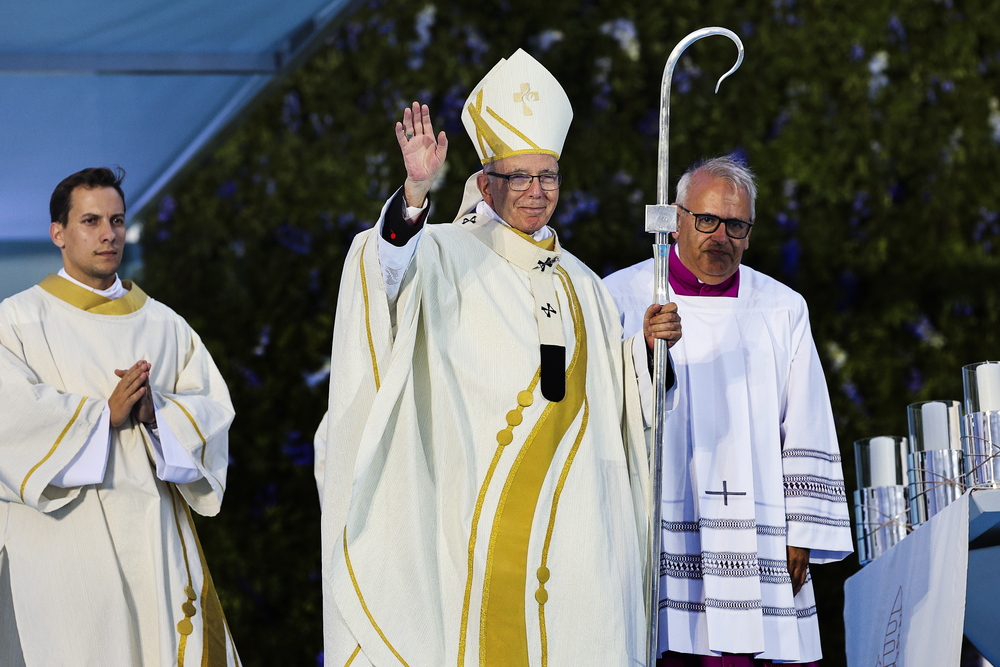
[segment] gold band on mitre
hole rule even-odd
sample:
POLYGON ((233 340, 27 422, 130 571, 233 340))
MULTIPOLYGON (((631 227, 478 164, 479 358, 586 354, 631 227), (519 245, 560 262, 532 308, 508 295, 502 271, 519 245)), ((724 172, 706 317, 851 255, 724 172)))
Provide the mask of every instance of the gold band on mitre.
POLYGON ((508 59, 502 59, 475 88, 467 100, 462 115, 463 123, 476 148, 482 164, 517 155, 530 154, 547 154, 559 159, 573 114, 569 100, 561 86, 548 70, 523 50, 519 49, 508 59))

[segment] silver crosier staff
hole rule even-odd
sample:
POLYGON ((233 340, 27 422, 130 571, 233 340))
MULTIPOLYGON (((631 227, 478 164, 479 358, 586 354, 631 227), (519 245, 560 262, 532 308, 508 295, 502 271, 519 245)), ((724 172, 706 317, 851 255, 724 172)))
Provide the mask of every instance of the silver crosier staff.
MULTIPOLYGON (((665 67, 661 87, 658 165, 657 205, 646 205, 645 230, 655 235, 654 250, 654 302, 665 305, 668 301, 668 256, 670 245, 670 233, 677 230, 677 207, 669 204, 668 160, 669 148, 669 107, 671 80, 675 66, 686 47, 707 36, 718 35, 729 37, 739 49, 736 64, 718 80, 715 93, 724 80, 739 68, 744 58, 744 47, 738 36, 728 29, 717 27, 701 28, 689 34, 672 50, 665 67)), ((647 600, 649 616, 647 640, 648 666, 655 667, 658 656, 658 629, 661 538, 662 450, 664 443, 665 410, 667 389, 665 385, 668 369, 668 349, 666 340, 655 338, 653 366, 654 403, 650 459, 650 479, 648 504, 649 526, 647 537, 648 576, 647 587, 647 600)))

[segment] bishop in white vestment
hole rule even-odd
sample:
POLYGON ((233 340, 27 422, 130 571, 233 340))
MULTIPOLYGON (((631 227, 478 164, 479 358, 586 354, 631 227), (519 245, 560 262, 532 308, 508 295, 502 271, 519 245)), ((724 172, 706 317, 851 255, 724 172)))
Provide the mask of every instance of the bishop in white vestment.
MULTIPOLYGON (((630 347, 623 346, 617 312, 599 278, 563 248, 547 224, 559 193, 558 157, 571 115, 563 89, 538 63, 520 51, 492 71, 470 96, 464 117, 486 169, 475 178, 477 198, 453 224, 423 225, 429 184, 443 163, 447 138, 433 133, 427 108, 414 104, 396 130, 408 172, 406 185, 386 203, 376 228, 357 236, 344 269, 334 333, 329 413, 317 437, 323 516, 324 601, 327 665, 637 665, 643 662, 645 627, 643 596, 646 458, 630 347)), ((675 312, 659 320, 670 323, 668 339, 680 336, 675 312)))
MULTIPOLYGON (((669 259, 670 293, 684 322, 685 336, 670 350, 677 383, 668 395, 663 462, 660 649, 675 654, 756 656, 759 660, 807 662, 821 658, 815 602, 806 562, 823 563, 842 559, 853 551, 840 456, 826 384, 802 297, 782 284, 739 263, 752 227, 755 189, 749 170, 728 158, 717 158, 687 172, 678 185, 678 234, 669 259)), ((621 310, 625 335, 642 328, 642 313, 653 292, 653 259, 610 275, 605 281, 621 310)), ((663 661, 669 665, 717 664, 709 661, 686 661, 674 654, 663 661)), ((643 396, 644 409, 649 410, 650 397, 643 396)))
POLYGON ((191 510, 210 517, 219 511, 225 487, 228 458, 228 429, 234 414, 225 383, 199 337, 180 316, 116 274, 124 242, 124 203, 117 176, 105 169, 83 171, 63 181, 64 213, 53 196, 53 240, 63 249, 64 269, 0 304, 0 640, 0 663, 6 667, 50 667, 58 665, 110 665, 158 667, 169 665, 238 665, 239 661, 192 522, 191 510))

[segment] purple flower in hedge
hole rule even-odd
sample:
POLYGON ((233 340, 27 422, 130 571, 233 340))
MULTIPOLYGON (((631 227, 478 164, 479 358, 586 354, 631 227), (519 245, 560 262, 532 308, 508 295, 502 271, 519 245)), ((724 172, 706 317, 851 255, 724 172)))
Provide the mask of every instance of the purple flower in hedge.
POLYGON ((702 73, 701 68, 696 65, 692 58, 685 56, 680 59, 676 70, 675 68, 673 84, 678 93, 683 94, 689 92, 692 88, 694 81, 700 77, 702 73))
POLYGON ((415 21, 415 31, 417 34, 417 40, 413 42, 410 46, 411 55, 407 63, 410 69, 418 69, 424 64, 424 55, 426 48, 431 43, 431 29, 435 23, 436 13, 436 7, 432 4, 424 7, 417 15, 415 21))
POLYGON ((775 218, 779 228, 787 232, 794 232, 798 225, 797 219, 790 216, 783 212, 779 212, 775 218))
POLYGON ((989 253, 992 249, 992 239, 996 238, 1000 233, 1000 224, 997 212, 981 207, 979 211, 980 217, 973 231, 973 241, 980 243, 985 253, 989 253))
POLYGON ((637 128, 642 135, 649 137, 658 137, 660 128, 659 113, 659 109, 649 109, 637 123, 637 128))
POLYGON ((308 254, 311 248, 312 235, 305 230, 290 225, 286 223, 282 223, 276 230, 275 234, 277 242, 282 246, 297 254, 302 255, 308 254))
POLYGON ((266 511, 273 508, 277 505, 277 485, 273 483, 258 488, 254 495, 254 499, 251 514, 256 519, 261 519, 266 511))
POLYGON ((634 22, 626 18, 619 18, 603 23, 600 27, 600 32, 605 35, 612 37, 629 59, 635 61, 639 59, 640 53, 640 46, 638 36, 638 32, 634 22))
POLYGON ((222 183, 217 191, 217 196, 223 199, 230 199, 236 194, 238 187, 235 181, 231 179, 226 179, 222 183))
POLYGON ((322 136, 325 132, 326 129, 320 118, 319 114, 315 112, 311 112, 309 116, 310 123, 314 131, 317 136, 322 136))
POLYGON ((330 375, 330 361, 328 357, 318 370, 311 372, 303 372, 302 376, 307 386, 311 389, 313 389, 328 379, 330 375))
POLYGON ((341 229, 347 229, 353 227, 357 220, 355 214, 352 212, 347 212, 339 215, 336 221, 336 226, 341 229))
POLYGON ((864 58, 865 54, 865 50, 861 45, 857 43, 853 43, 851 46, 850 55, 850 59, 854 62, 860 62, 864 58))
POLYGON ((745 39, 750 37, 754 34, 755 30, 755 26, 753 22, 749 21, 745 21, 741 24, 740 31, 741 36, 745 39))
POLYGON ((896 14, 892 14, 889 19, 888 26, 890 33, 890 41, 891 41, 905 47, 907 37, 905 29, 902 23, 896 14))
POLYGON ((867 207, 866 203, 869 197, 869 193, 864 191, 858 191, 855 195, 852 205, 853 211, 860 212, 864 211, 867 215, 867 207))
POLYGON ((288 431, 286 442, 282 446, 282 450, 291 460, 294 465, 301 466, 311 466, 314 461, 314 444, 304 437, 300 431, 288 431))
POLYGON ((841 385, 841 389, 847 398, 856 405, 861 406, 864 401, 862 396, 856 385, 851 381, 846 381, 841 385))
POLYGON ((952 311, 956 315, 962 317, 970 317, 974 311, 972 305, 966 301, 959 301, 954 304, 952 311))
POLYGON ((679 69, 681 70, 675 71, 673 84, 674 88, 678 94, 685 94, 691 91, 692 85, 692 77, 690 73, 683 69, 679 69))
POLYGON ((550 29, 544 31, 532 39, 532 41, 539 53, 545 53, 554 45, 564 39, 564 32, 557 30, 550 29))
POLYGON ((623 186, 627 186, 633 183, 634 179, 633 176, 626 171, 620 169, 613 175, 612 182, 616 185, 623 186))
POLYGON ((165 223, 171 220, 176 209, 176 200, 170 195, 166 195, 161 201, 158 210, 157 218, 161 223, 165 223))
POLYGON ((262 382, 261 378, 251 369, 245 367, 241 369, 242 374, 247 385, 251 388, 255 388, 261 386, 262 382))
POLYGON ((442 124, 443 128, 449 135, 454 134, 459 134, 463 132, 463 126, 461 120, 461 116, 467 92, 461 86, 456 84, 448 89, 438 106, 437 115, 438 122, 442 124))
POLYGON ((781 246, 781 261, 783 274, 788 277, 796 276, 801 256, 801 247, 799 241, 795 238, 790 238, 781 246))
POLYGON ((266 325, 261 328, 259 335, 257 345, 252 353, 255 356, 262 356, 266 350, 270 342, 271 330, 270 325, 266 325))
POLYGON ((296 91, 289 91, 283 98, 281 121, 289 131, 293 133, 297 133, 301 126, 301 104, 299 96, 296 91))
POLYGON ((871 215, 871 211, 868 205, 869 193, 864 191, 860 191, 855 193, 852 203, 852 214, 849 219, 849 223, 852 227, 856 227, 864 220, 868 219, 871 215))
POLYGON ((791 119, 791 115, 788 110, 782 109, 772 123, 768 137, 768 139, 774 139, 778 137, 784 127, 791 119))
POLYGON ((889 63, 888 53, 885 51, 877 51, 868 62, 868 67, 871 77, 869 81, 869 97, 874 98, 888 85, 889 81, 886 71, 889 63))
POLYGON ((360 22, 352 21, 345 24, 345 30, 346 34, 344 35, 347 49, 353 51, 359 50, 359 41, 358 39, 364 29, 360 22))
POLYGON ((395 33, 396 25, 395 20, 391 19, 380 21, 377 18, 373 17, 370 22, 371 25, 376 28, 377 34, 386 38, 387 44, 390 46, 395 46, 397 42, 395 33))
POLYGON ((431 41, 431 28, 434 26, 436 18, 436 7, 432 4, 428 4, 418 13, 415 19, 415 30, 418 36, 418 43, 424 46, 428 45, 431 41))
POLYGON ((319 269, 314 267, 310 271, 308 277, 308 292, 312 295, 317 295, 320 290, 320 273, 319 269))
POLYGON ((887 189, 887 194, 889 195, 890 199, 893 204, 898 204, 904 199, 904 190, 902 185, 898 182, 896 182, 887 189))
POLYGON ((482 64, 483 57, 487 52, 489 48, 488 44, 475 28, 469 26, 465 26, 466 42, 466 46, 471 55, 471 60, 472 64, 478 65, 482 64))
POLYGON ((856 299, 859 287, 860 281, 854 274, 849 271, 845 271, 839 276, 838 283, 840 289, 841 295, 837 305, 837 311, 843 312, 849 309, 854 303, 856 299))
POLYGON ((599 200, 588 192, 580 190, 573 190, 568 195, 561 199, 559 208, 557 212, 557 219, 563 230, 563 237, 570 238, 571 232, 566 228, 582 217, 596 215, 599 205, 599 200))
POLYGON ((913 394, 919 393, 923 388, 925 383, 922 374, 918 368, 915 367, 910 369, 909 378, 907 385, 908 391, 913 394))
POLYGON ((936 330, 930 320, 925 314, 921 314, 920 316, 906 325, 906 329, 912 335, 923 343, 939 350, 944 345, 945 341, 943 334, 936 330))

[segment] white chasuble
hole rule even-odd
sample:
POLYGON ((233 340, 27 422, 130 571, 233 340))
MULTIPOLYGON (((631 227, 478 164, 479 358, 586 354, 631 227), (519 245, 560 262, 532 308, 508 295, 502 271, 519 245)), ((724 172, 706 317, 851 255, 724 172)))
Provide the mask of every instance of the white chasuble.
POLYGON ((52 275, 36 286, 0 303, 0 645, 0 663, 44 667, 55 665, 235 665, 239 663, 188 509, 210 516, 220 511, 228 462, 228 428, 234 415, 226 385, 197 335, 178 315, 126 281, 129 293, 113 301, 52 275), (107 466, 102 483, 63 489, 50 484, 86 444, 119 380, 113 370, 128 368, 140 359, 151 363, 149 382, 157 413, 194 461, 201 478, 186 484, 165 483, 156 477, 152 443, 145 428, 130 417, 122 427, 112 428, 107 466))
POLYGON ((384 291, 373 230, 358 235, 345 265, 334 332, 330 408, 327 420, 323 505, 324 594, 327 665, 505 665, 638 664, 642 659, 645 628, 642 551, 646 462, 631 355, 624 355, 616 309, 596 275, 564 250, 546 251, 494 220, 472 214, 452 224, 426 226, 391 313, 384 291), (565 397, 556 403, 543 398, 540 385, 540 340, 565 344, 565 397), (548 319, 560 323, 558 332, 544 327, 548 319))
MULTIPOLYGON (((671 296, 682 319, 683 337, 669 352, 678 383, 668 395, 663 460, 660 649, 692 654, 749 653, 777 661, 812 661, 822 657, 811 577, 794 598, 787 568, 787 545, 811 549, 811 563, 836 561, 853 552, 839 451, 826 384, 810 330, 805 302, 796 292, 760 273, 741 265, 738 297, 671 296)), ((606 282, 623 313, 625 333, 637 330, 652 294, 653 278, 651 260, 609 276, 606 282)))

